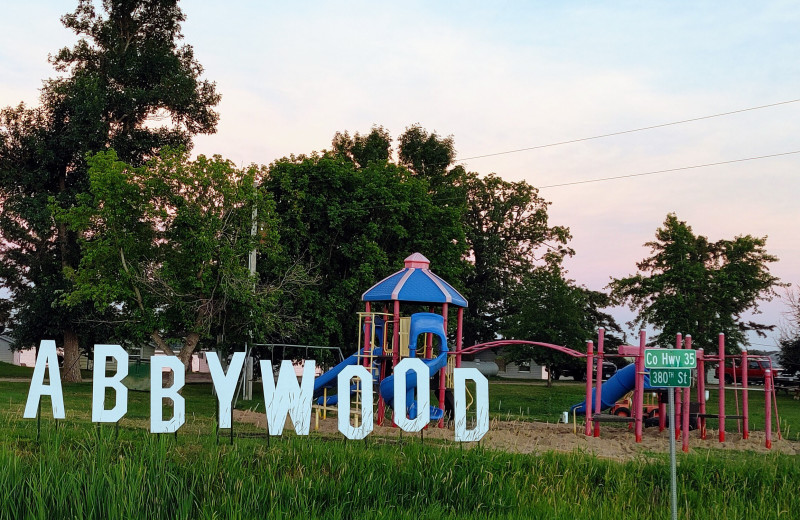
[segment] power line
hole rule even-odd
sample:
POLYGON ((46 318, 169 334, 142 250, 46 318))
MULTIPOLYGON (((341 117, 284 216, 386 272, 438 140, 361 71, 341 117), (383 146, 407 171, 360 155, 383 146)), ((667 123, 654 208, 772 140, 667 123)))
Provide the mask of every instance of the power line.
POLYGON ((594 136, 546 144, 511 150, 480 155, 458 159, 457 162, 462 162, 470 160, 497 156, 558 146, 593 140, 632 133, 655 129, 714 118, 783 105, 799 102, 800 98, 770 104, 752 107, 721 113, 672 122, 610 133, 594 136))
POLYGON ((701 168, 713 166, 737 163, 776 157, 800 153, 800 150, 794 151, 739 159, 689 166, 625 175, 606 177, 541 186, 538 189, 543 189, 576 185, 600 182, 614 180, 646 176, 701 168))

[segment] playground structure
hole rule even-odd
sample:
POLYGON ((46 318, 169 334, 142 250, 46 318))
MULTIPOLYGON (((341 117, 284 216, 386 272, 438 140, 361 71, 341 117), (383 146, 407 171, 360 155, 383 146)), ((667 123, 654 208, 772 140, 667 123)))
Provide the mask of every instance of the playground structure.
MULTIPOLYGON (((676 435, 681 438, 683 451, 688 453, 690 422, 695 421, 702 440, 707 438, 706 419, 718 419, 719 442, 726 442, 726 420, 737 420, 737 425, 743 439, 748 439, 750 434, 749 391, 748 371, 726 370, 726 362, 732 362, 738 366, 748 366, 749 361, 756 361, 769 367, 763 374, 765 401, 765 444, 768 449, 772 447, 772 415, 774 411, 778 439, 781 435, 774 381, 774 370, 768 357, 750 355, 746 350, 737 355, 726 355, 725 350, 725 338, 722 333, 718 337, 718 354, 708 356, 702 348, 696 351, 697 365, 694 378, 697 400, 691 402, 691 388, 676 388, 675 413, 676 435), (706 393, 706 365, 717 363, 718 384, 717 405, 718 413, 709 413, 706 393), (726 394, 729 390, 734 392, 736 409, 736 414, 726 415, 726 394), (734 373, 733 387, 726 387, 726 374, 734 373), (736 380, 736 373, 742 374, 741 381, 736 380)), ((639 346, 625 345, 619 347, 618 354, 608 355, 603 350, 604 332, 601 328, 598 334, 598 347, 595 355, 593 342, 587 342, 587 367, 586 400, 571 407, 572 415, 585 414, 584 435, 600 437, 600 422, 633 422, 636 442, 641 442, 643 424, 648 414, 644 410, 644 396, 647 391, 656 392, 659 398, 658 412, 659 432, 666 428, 666 389, 651 384, 649 370, 644 367, 644 354, 646 342, 646 331, 640 331, 639 346), (605 357, 634 357, 634 363, 627 365, 604 383, 598 368, 596 376, 591 369, 594 357, 598 358, 597 366, 601 366, 605 357), (613 407, 619 399, 633 390, 632 406, 628 417, 600 413, 613 407)), ((676 349, 691 349, 693 339, 688 335, 684 338, 679 333, 676 337, 676 349)))
MULTIPOLYGON (((666 427, 666 389, 651 384, 644 360, 646 331, 640 331, 638 346, 622 345, 616 354, 604 353, 604 330, 599 328, 596 354, 593 341, 588 341, 586 353, 563 346, 531 341, 504 339, 466 347, 462 345, 463 312, 469 303, 453 287, 430 270, 430 261, 418 252, 406 258, 404 268, 375 284, 362 295, 365 311, 359 313, 358 351, 315 379, 314 402, 317 420, 335 410, 341 396, 329 393, 337 384, 337 377, 346 366, 362 364, 372 375, 373 388, 365 388, 359 380, 351 381, 349 398, 354 395, 356 407, 351 408, 357 427, 360 416, 361 393, 367 391, 377 393, 377 424, 383 426, 388 406, 394 411, 393 369, 403 359, 416 356, 427 366, 438 405, 430 407, 430 418, 444 428, 446 414, 452 407, 453 369, 461 367, 462 357, 488 349, 520 344, 543 347, 586 360, 586 399, 570 408, 573 415, 585 414, 584 435, 600 437, 600 422, 612 421, 632 423, 636 442, 641 442, 644 419, 657 415, 651 406, 646 413, 644 405, 645 392, 658 394, 657 414, 660 432, 666 427), (633 358, 634 362, 622 368, 604 383, 602 375, 603 363, 609 357, 633 358), (632 405, 626 417, 600 413, 632 391, 632 405), (453 306, 456 310, 455 346, 448 345, 448 316, 453 306), (419 311, 403 315, 404 307, 419 311)), ((677 435, 681 436, 683 450, 688 451, 690 418, 697 423, 702 440, 707 436, 706 419, 717 419, 719 423, 719 441, 725 442, 727 420, 736 420, 743 439, 749 438, 749 383, 746 370, 742 372, 741 385, 725 388, 725 363, 736 359, 742 367, 754 360, 770 364, 768 357, 749 355, 746 351, 739 355, 725 355, 724 335, 719 335, 719 353, 707 356, 702 349, 698 350, 695 383, 697 401, 691 401, 689 388, 676 389, 675 417, 677 435), (719 377, 717 413, 707 412, 705 370, 709 363, 717 363, 719 377), (736 393, 736 414, 726 415, 725 396, 731 390, 736 393)), ((772 368, 764 373, 766 447, 772 446, 772 414, 774 409, 779 439, 780 429, 772 368)), ((413 420, 419 411, 414 396, 417 378, 411 373, 407 378, 406 415, 413 420)), ((675 348, 691 349, 691 337, 678 334, 675 348)))
MULTIPOLYGON (((463 309, 468 305, 467 300, 451 286, 429 269, 430 262, 418 252, 406 258, 404 268, 374 285, 361 296, 366 310, 359 313, 359 350, 315 380, 314 394, 317 417, 331 411, 341 397, 327 394, 335 386, 338 374, 349 365, 361 364, 370 371, 374 382, 374 389, 363 388, 360 380, 350 387, 358 405, 362 391, 377 391, 377 424, 383 425, 387 407, 394 406, 393 369, 403 359, 416 356, 428 367, 430 377, 436 378, 437 407, 430 406, 431 419, 438 421, 439 427, 444 427, 447 389, 452 390, 453 368, 461 367, 463 309), (448 315, 451 307, 457 308, 457 319, 455 351, 450 349, 448 343, 448 315), (400 314, 404 306, 427 310, 407 315, 400 314), (418 344, 420 336, 424 336, 423 342, 418 344)), ((413 397, 417 382, 413 376, 407 379, 407 408, 404 412, 412 419, 418 414, 417 405, 413 397)))
MULTIPOLYGON (((586 354, 561 346, 538 342, 514 340, 499 340, 464 348, 462 343, 463 311, 468 305, 468 301, 450 285, 431 271, 429 260, 419 253, 415 253, 404 260, 404 268, 375 284, 362 295, 365 311, 359 313, 358 334, 358 351, 315 379, 314 402, 317 421, 335 411, 340 396, 328 394, 336 387, 338 374, 349 365, 362 364, 372 375, 374 387, 370 390, 357 381, 350 386, 351 395, 355 397, 355 410, 360 409, 360 394, 365 391, 377 392, 377 424, 383 426, 388 406, 394 413, 393 369, 403 358, 418 357, 425 363, 434 382, 431 386, 438 400, 438 405, 430 409, 431 419, 437 421, 440 428, 445 427, 445 417, 452 405, 453 374, 455 368, 461 368, 462 356, 476 354, 484 350, 515 344, 535 345, 556 350, 575 357, 586 357, 586 354), (448 343, 448 315, 453 307, 456 311, 455 346, 448 343), (424 312, 414 312, 409 315, 400 314, 405 308, 424 312), (424 335, 424 340, 419 344, 419 337, 424 335)), ((417 380, 412 376, 407 379, 406 413, 413 420, 418 412, 413 395, 417 380)), ((358 423, 360 413, 356 411, 354 420, 358 423)))

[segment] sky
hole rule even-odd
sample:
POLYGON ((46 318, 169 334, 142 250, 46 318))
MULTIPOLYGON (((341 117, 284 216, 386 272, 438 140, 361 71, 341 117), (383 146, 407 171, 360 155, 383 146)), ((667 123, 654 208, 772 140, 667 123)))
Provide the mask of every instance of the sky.
MULTIPOLYGON (((800 4, 793 2, 425 2, 276 2, 195 0, 181 4, 187 18, 182 34, 222 96, 218 133, 195 140, 195 153, 220 154, 240 164, 267 164, 281 157, 326 149, 336 131, 368 132, 373 125, 383 125, 395 137, 413 123, 454 139, 459 159, 557 143, 800 99, 800 4)), ((670 211, 713 241, 742 235, 767 236, 767 251, 780 259, 770 270, 785 282, 800 285, 800 182, 798 154, 600 182, 554 187, 547 186, 800 151, 800 101, 731 115, 633 133, 463 161, 469 170, 535 185, 550 203, 550 223, 569 226, 576 255, 565 262, 571 278, 592 289, 603 290, 611 278, 636 273, 635 263, 650 254, 645 246, 670 211)), ((36 104, 42 80, 56 75, 46 57, 76 39, 58 20, 75 6, 66 1, 31 0, 4 5, 0 25, 0 105, 36 104)), ((760 322, 780 325, 787 306, 778 299, 761 304, 760 322)), ((752 337, 752 349, 775 346, 778 331, 765 338, 752 337)), ((621 324, 633 316, 625 308, 613 311, 621 324)))

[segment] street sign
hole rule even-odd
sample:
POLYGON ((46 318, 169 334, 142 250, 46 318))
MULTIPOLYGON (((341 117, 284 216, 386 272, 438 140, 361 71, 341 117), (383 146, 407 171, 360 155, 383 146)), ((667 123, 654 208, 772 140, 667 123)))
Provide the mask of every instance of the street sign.
POLYGON ((645 368, 651 369, 682 368, 690 369, 696 367, 696 351, 688 349, 645 349, 645 368))
POLYGON ((654 387, 691 387, 691 368, 653 368, 649 370, 649 377, 650 385, 654 387))

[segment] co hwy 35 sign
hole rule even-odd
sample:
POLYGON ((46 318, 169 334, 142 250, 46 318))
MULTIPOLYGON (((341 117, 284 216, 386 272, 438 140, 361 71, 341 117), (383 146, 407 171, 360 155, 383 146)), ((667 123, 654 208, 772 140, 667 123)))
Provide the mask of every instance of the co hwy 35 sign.
POLYGON ((696 368, 696 351, 687 349, 645 349, 645 368, 649 369, 650 385, 658 387, 691 387, 691 369, 696 368))

